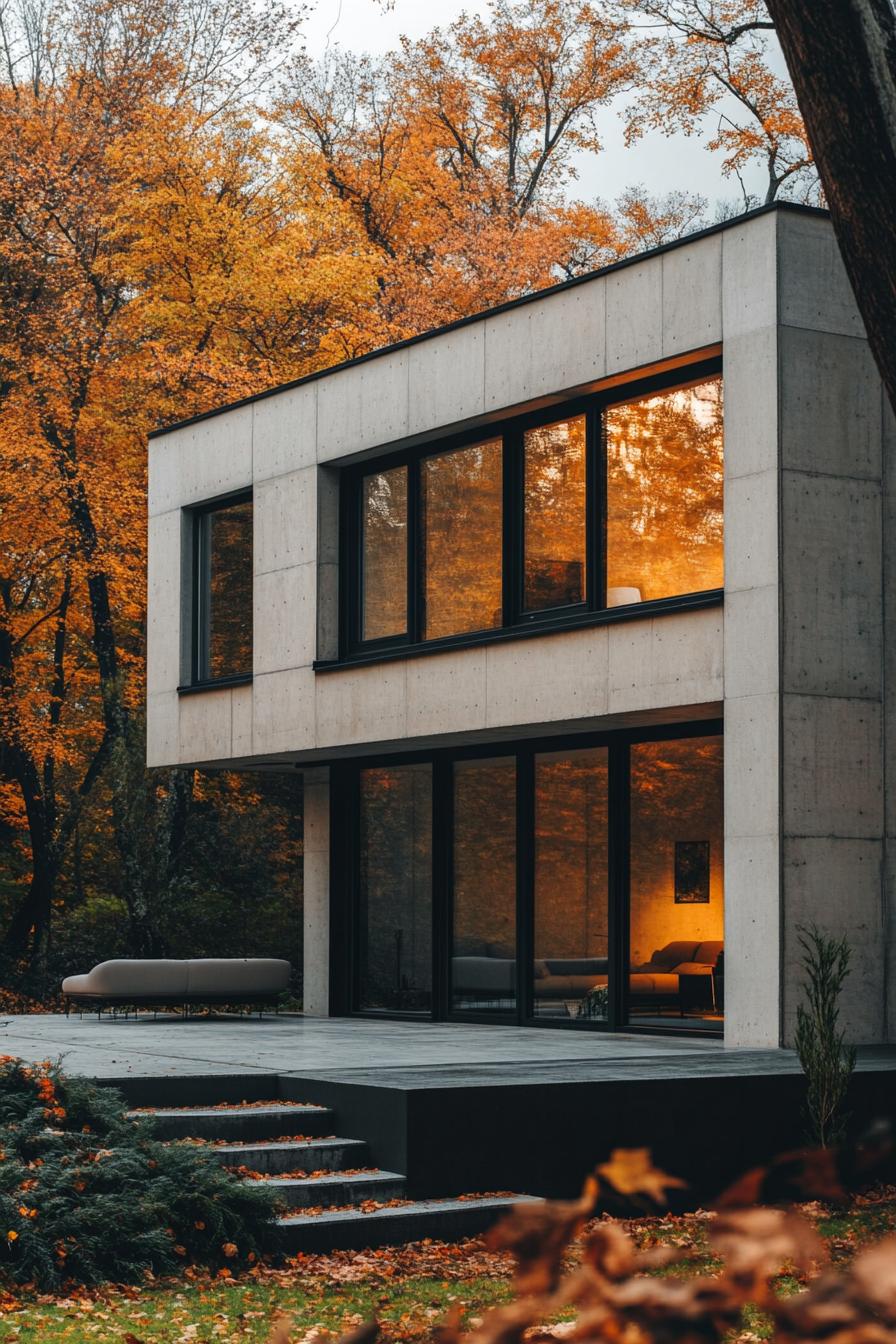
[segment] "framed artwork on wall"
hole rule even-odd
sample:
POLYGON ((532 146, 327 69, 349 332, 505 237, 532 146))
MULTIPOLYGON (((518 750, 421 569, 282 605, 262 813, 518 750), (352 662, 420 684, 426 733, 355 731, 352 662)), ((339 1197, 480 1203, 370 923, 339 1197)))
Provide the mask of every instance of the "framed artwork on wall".
POLYGON ((674 860, 674 899, 676 904, 693 904, 710 903, 710 841, 699 841, 676 841, 674 860))

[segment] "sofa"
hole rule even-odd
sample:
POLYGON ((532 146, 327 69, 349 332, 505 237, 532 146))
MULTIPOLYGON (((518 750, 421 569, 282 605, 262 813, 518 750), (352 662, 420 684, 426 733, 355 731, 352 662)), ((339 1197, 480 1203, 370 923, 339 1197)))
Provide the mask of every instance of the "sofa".
POLYGON ((657 1006, 663 1004, 679 1005, 680 991, 680 977, 687 975, 707 977, 706 993, 702 996, 709 1006, 715 1002, 713 973, 718 968, 723 952, 723 941, 708 940, 704 941, 673 941, 654 951, 648 962, 631 967, 629 984, 630 1002, 633 1006, 657 1006))
POLYGON ((184 1006, 190 1004, 234 1003, 255 1005, 274 1002, 289 986, 291 967, 288 961, 270 958, 241 958, 219 959, 206 958, 189 960, 161 959, 118 959, 100 963, 88 973, 66 977, 61 986, 67 1014, 72 1006, 99 1009, 106 1006, 184 1006))

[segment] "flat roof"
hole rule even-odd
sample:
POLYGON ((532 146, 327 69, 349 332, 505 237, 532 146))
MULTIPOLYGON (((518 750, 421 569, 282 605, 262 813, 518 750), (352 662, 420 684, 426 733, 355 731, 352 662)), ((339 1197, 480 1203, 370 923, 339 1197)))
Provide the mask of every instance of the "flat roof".
POLYGON ((788 201, 775 201, 647 250, 633 254, 594 270, 445 324, 290 381, 205 411, 150 431, 148 438, 152 439, 318 380, 393 352, 407 348, 438 336, 556 294, 737 226, 774 211, 784 211, 828 219, 830 215, 826 209, 788 201))

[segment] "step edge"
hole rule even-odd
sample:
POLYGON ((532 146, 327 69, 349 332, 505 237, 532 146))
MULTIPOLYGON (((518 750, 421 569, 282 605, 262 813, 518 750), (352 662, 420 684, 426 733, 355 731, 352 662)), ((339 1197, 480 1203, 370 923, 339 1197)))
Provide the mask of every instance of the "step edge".
POLYGON ((424 1215, 429 1216, 440 1213, 455 1213, 467 1210, 474 1211, 510 1209, 518 1204, 543 1203, 540 1197, 519 1195, 510 1197, 485 1198, 480 1200, 413 1201, 396 1207, 378 1209, 365 1212, 359 1208, 326 1211, 319 1214, 296 1214, 276 1219, 277 1225, 281 1227, 304 1227, 323 1226, 360 1220, 366 1222, 378 1218, 396 1218, 400 1216, 424 1215))

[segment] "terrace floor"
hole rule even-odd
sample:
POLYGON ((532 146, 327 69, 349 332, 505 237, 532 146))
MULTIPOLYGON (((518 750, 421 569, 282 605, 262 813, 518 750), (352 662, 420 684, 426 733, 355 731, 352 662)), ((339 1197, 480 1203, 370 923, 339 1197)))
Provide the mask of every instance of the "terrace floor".
MULTIPOLYGON (((96 1078, 157 1077, 270 1074, 301 1076, 339 1075, 356 1082, 387 1082, 392 1086, 462 1086, 487 1081, 582 1081, 604 1079, 794 1073, 800 1068, 792 1051, 726 1049, 720 1040, 696 1037, 617 1034, 492 1025, 266 1015, 190 1017, 148 1013, 129 1017, 49 1014, 0 1017, 0 1052, 32 1060, 62 1058, 68 1072, 96 1078)), ((863 1050, 859 1067, 896 1070, 896 1048, 863 1050)))

